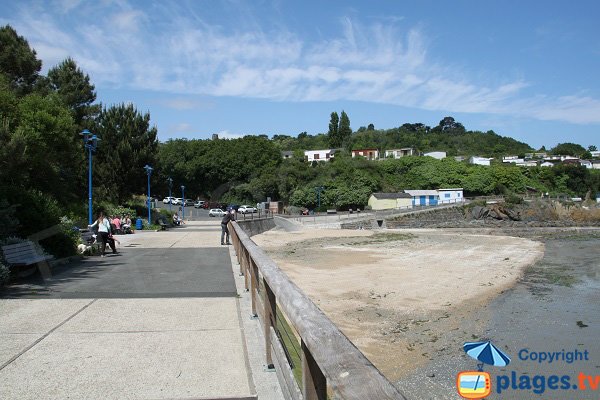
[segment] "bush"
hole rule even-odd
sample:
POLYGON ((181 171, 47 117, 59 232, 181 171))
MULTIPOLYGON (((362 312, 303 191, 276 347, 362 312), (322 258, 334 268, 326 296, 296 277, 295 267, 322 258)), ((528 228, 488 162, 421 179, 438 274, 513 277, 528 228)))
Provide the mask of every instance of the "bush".
POLYGON ((516 205, 519 204, 523 204, 524 202, 523 198, 517 195, 513 194, 507 194, 504 199, 505 203, 510 204, 516 205))
POLYGON ((17 217, 20 223, 15 234, 26 239, 31 235, 52 227, 58 228, 55 234, 47 238, 40 240, 40 244, 46 252, 58 258, 70 256, 76 254, 76 248, 78 241, 79 233, 73 230, 74 223, 70 219, 62 218, 64 211, 53 197, 45 193, 35 190, 29 190, 17 193, 9 193, 8 197, 11 204, 15 204, 17 209, 17 217))
POLYGON ((0 261, 0 287, 1 287, 9 280, 10 274, 9 268, 4 264, 0 261))

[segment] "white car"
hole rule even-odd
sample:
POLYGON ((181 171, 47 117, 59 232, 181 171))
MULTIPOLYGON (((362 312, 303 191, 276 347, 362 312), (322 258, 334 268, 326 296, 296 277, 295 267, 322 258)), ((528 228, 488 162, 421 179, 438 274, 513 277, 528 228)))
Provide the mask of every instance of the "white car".
POLYGON ((168 197, 168 196, 164 198, 162 202, 164 203, 162 204, 167 204, 172 203, 172 202, 174 199, 174 197, 168 197))
POLYGON ((257 212, 257 209, 249 205, 242 205, 238 208, 237 212, 242 213, 240 214, 255 213, 257 212))
POLYGON ((208 215, 209 213, 209 217, 213 217, 222 216, 226 214, 226 212, 221 209, 210 209, 208 215))
POLYGON ((174 205, 181 205, 182 203, 182 198, 172 198, 172 200, 171 204, 174 205))

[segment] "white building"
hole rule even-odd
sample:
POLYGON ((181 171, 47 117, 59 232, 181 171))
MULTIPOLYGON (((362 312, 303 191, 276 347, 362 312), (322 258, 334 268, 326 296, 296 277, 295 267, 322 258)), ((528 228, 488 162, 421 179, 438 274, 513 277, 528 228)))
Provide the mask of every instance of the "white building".
POLYGON ((471 164, 487 166, 490 166, 490 161, 494 159, 492 158, 487 158, 476 156, 471 156, 468 162, 471 164))
POLYGON ((411 156, 415 155, 415 152, 413 148, 404 148, 400 149, 394 149, 386 150, 385 153, 385 158, 392 158, 397 159, 406 156, 411 156))
POLYGON ((438 196, 440 204, 449 203, 454 203, 463 202, 464 200, 463 192, 463 188, 450 188, 446 189, 438 189, 438 196))
POLYGON ((447 153, 442 151, 433 151, 435 152, 431 152, 425 153, 422 155, 432 157, 438 159, 443 159, 447 157, 447 153))
POLYGON ((379 150, 378 149, 374 149, 370 148, 372 149, 364 149, 352 150, 352 158, 361 157, 363 157, 369 160, 378 160, 380 156, 379 150))
POLYGON ((544 162, 539 165, 542 167, 553 167, 554 165, 554 163, 547 161, 544 162))
POLYGON ((420 206, 437 205, 439 200, 439 194, 437 190, 404 190, 404 192, 412 196, 412 206, 420 206))
POLYGON ((600 158, 600 151, 592 151, 590 152, 593 158, 600 158))
POLYGON ((337 149, 325 149, 323 150, 316 150, 304 151, 304 155, 305 161, 311 162, 314 161, 329 161, 332 157, 333 159, 337 149))

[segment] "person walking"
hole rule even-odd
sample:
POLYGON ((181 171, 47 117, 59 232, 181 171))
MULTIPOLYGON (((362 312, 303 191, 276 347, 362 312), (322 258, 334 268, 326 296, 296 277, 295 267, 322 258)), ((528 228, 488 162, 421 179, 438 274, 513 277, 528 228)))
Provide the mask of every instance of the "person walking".
POLYGON ((99 212, 97 220, 93 224, 88 226, 89 229, 93 228, 97 226, 98 230, 98 234, 100 237, 102 243, 101 250, 101 257, 105 257, 106 244, 109 243, 113 253, 117 253, 116 248, 114 242, 109 240, 109 233, 111 233, 111 227, 110 223, 102 211, 99 212))
POLYGON ((235 221, 234 212, 233 208, 225 214, 221 222, 221 230, 222 228, 221 237, 221 245, 230 245, 230 236, 228 228, 228 223, 231 221, 235 221), (226 241, 224 240, 226 235, 226 241))

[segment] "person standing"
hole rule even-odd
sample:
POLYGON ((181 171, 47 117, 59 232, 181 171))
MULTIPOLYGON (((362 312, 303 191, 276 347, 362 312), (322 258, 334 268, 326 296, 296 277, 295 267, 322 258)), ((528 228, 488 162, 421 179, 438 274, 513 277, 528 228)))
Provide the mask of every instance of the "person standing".
POLYGON ((100 237, 102 243, 101 250, 101 257, 105 257, 106 244, 109 242, 113 253, 117 253, 115 248, 114 241, 109 241, 109 234, 111 231, 111 226, 109 220, 105 216, 103 212, 100 212, 97 219, 93 224, 88 226, 88 228, 92 228, 96 226, 98 227, 98 234, 100 237))
POLYGON ((228 223, 231 221, 235 221, 234 212, 233 208, 225 214, 221 222, 222 233, 221 234, 221 245, 230 245, 230 236, 228 228, 228 223), (226 243, 225 240, 225 235, 226 237, 226 243))

